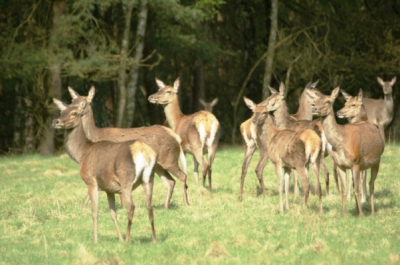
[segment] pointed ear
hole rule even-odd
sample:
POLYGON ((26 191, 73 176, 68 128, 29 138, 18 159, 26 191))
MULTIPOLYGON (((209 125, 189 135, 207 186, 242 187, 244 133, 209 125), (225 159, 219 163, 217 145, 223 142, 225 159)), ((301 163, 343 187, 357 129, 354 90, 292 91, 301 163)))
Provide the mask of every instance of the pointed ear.
POLYGON ((218 98, 216 98, 212 100, 211 105, 212 106, 214 107, 218 102, 218 98))
POLYGON ((73 100, 74 99, 75 99, 80 96, 76 91, 71 88, 73 87, 68 86, 68 89, 70 94, 73 100))
POLYGON ((384 85, 384 81, 379 77, 377 77, 378 84, 379 83, 382 87, 384 85))
POLYGON ((283 98, 285 94, 285 87, 283 82, 281 82, 279 88, 279 93, 283 98))
POLYGON ((87 97, 86 100, 88 103, 91 103, 95 95, 95 88, 93 85, 90 89, 87 97))
POLYGON ((155 79, 155 80, 160 90, 161 89, 165 87, 165 84, 160 80, 156 78, 155 79))
POLYGON ((332 91, 331 96, 332 100, 335 100, 337 98, 340 88, 339 86, 337 87, 332 91))
POLYGON ((391 87, 392 86, 395 84, 396 80, 396 76, 394 76, 390 83, 391 87))
POLYGON ((362 103, 363 101, 363 90, 360 88, 358 95, 357 100, 362 103))
POLYGON ((310 88, 316 88, 317 85, 319 81, 319 78, 318 80, 310 85, 310 88))
POLYGON ((174 88, 176 92, 178 91, 180 83, 179 76, 174 82, 174 88))
POLYGON ((279 92, 273 88, 274 87, 269 86, 268 87, 271 92, 271 94, 276 94, 279 92))
POLYGON ((54 103, 60 111, 61 111, 65 110, 68 106, 68 105, 59 100, 55 98, 53 98, 53 101, 54 103))
POLYGON ((251 100, 246 97, 242 97, 244 98, 244 101, 248 108, 252 110, 256 107, 256 104, 251 100))
POLYGON ((311 80, 305 87, 306 88, 311 88, 312 82, 311 84, 311 80))
POLYGON ((200 99, 199 98, 199 102, 203 105, 204 108, 206 106, 206 102, 204 100, 200 99))
POLYGON ((346 101, 347 101, 352 98, 352 96, 344 91, 342 89, 341 92, 345 100, 346 101))

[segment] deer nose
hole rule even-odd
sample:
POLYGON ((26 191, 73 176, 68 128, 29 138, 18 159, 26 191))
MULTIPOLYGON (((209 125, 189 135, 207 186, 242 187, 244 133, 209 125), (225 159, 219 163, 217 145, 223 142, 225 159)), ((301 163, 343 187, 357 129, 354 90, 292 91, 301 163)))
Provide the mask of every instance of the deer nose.
POLYGON ((52 123, 52 126, 55 127, 55 126, 60 124, 60 120, 58 119, 54 119, 52 123))

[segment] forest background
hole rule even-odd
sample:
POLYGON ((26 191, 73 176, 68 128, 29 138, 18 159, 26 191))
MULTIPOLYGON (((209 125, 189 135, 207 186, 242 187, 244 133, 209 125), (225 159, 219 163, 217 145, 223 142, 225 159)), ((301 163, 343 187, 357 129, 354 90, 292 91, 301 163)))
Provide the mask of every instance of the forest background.
MULTIPOLYGON (((400 47, 400 0, 181 0, 0 0, 0 154, 38 153, 49 155, 62 148, 62 134, 54 131, 50 123, 58 114, 50 99, 54 97, 70 102, 67 86, 85 95, 93 84, 96 88, 96 96, 93 105, 97 126, 133 127, 164 123, 165 118, 162 107, 147 102, 148 96, 157 90, 155 76, 170 85, 178 76, 181 80, 179 95, 182 112, 188 114, 201 109, 199 98, 208 101, 214 98, 220 98, 213 111, 222 126, 221 142, 229 144, 240 143, 238 125, 252 115, 243 102, 243 95, 258 103, 268 95, 268 84, 276 88, 281 81, 288 87, 287 100, 292 114, 297 109, 299 96, 307 82, 319 80, 318 89, 327 94, 337 85, 354 96, 362 87, 367 97, 382 98, 384 94, 376 80, 377 75, 388 81, 399 73, 400 47)), ((397 99, 399 92, 394 85, 395 117, 386 133, 388 141, 397 141, 400 136, 400 113, 397 99)), ((342 99, 337 102, 339 108, 343 103, 342 99)))

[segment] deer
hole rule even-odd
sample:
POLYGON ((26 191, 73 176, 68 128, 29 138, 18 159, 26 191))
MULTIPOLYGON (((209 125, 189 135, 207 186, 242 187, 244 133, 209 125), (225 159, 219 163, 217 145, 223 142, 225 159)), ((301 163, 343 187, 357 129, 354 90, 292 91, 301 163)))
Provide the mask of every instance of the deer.
MULTIPOLYGON (((319 119, 313 120, 299 120, 291 119, 289 114, 288 109, 285 98, 285 87, 283 82, 281 82, 279 88, 279 93, 274 88, 270 87, 270 90, 273 91, 271 97, 271 102, 274 102, 274 120, 276 125, 278 129, 286 129, 296 131, 308 129, 314 130, 322 140, 321 145, 321 151, 323 155, 322 159, 319 160, 324 173, 325 182, 326 186, 326 195, 330 194, 329 193, 329 173, 326 167, 323 157, 325 156, 326 144, 323 130, 319 119)), ((304 91, 308 91, 315 88, 316 82, 314 85, 306 86, 304 91)), ((298 192, 296 177, 295 175, 295 197, 298 192)), ((302 109, 306 109, 305 107, 302 109)))
MULTIPOLYGON (((359 217, 363 217, 364 215, 362 210, 359 191, 360 171, 364 170, 371 169, 370 190, 371 216, 375 216, 374 197, 374 185, 379 169, 381 157, 383 153, 385 144, 378 128, 374 125, 368 122, 362 122, 351 124, 339 125, 336 121, 333 109, 333 104, 338 95, 340 88, 336 87, 330 95, 316 94, 311 91, 306 92, 315 100, 312 109, 313 115, 321 117, 321 121, 327 141, 332 147, 330 154, 336 164, 342 185, 342 215, 345 215, 346 195, 345 185, 346 169, 352 169, 354 180, 354 192, 357 210, 359 217)), ((362 93, 361 91, 357 99, 363 103, 362 93)), ((362 103, 359 107, 363 108, 362 103)))
POLYGON ((106 141, 102 141, 94 143, 87 139, 83 129, 82 118, 78 111, 75 107, 71 107, 53 97, 53 101, 61 112, 60 117, 54 120, 52 124, 55 129, 65 129, 64 145, 67 152, 72 159, 79 164, 81 178, 87 186, 92 204, 93 234, 93 242, 97 244, 98 238, 97 232, 98 214, 99 190, 106 191, 111 217, 115 226, 119 240, 123 241, 118 225, 115 203, 115 194, 120 194, 128 214, 128 222, 125 242, 129 242, 131 226, 135 207, 132 198, 131 192, 141 184, 144 190, 152 233, 153 243, 157 242, 154 224, 153 212, 151 203, 152 199, 154 172, 158 154, 142 141, 138 140, 115 143, 106 141))
MULTIPOLYGON (((339 118, 346 118, 350 124, 354 124, 360 122, 368 122, 368 117, 365 110, 365 105, 362 109, 361 105, 363 105, 363 101, 360 101, 358 97, 354 97, 342 90, 339 92, 341 92, 346 102, 344 107, 336 113, 339 118)), ((367 193, 366 182, 366 171, 361 171, 360 176, 362 182, 361 197, 361 201, 362 203, 366 202, 367 193)), ((348 183, 347 196, 347 200, 351 200, 351 190, 352 186, 351 184, 352 178, 349 174, 348 181, 346 181, 346 186, 348 183)), ((334 174, 338 175, 336 168, 334 168, 334 174)), ((360 89, 359 93, 362 93, 362 90, 360 89)))
POLYGON ((199 100, 199 101, 204 108, 204 110, 212 113, 213 112, 213 108, 218 102, 218 98, 214 98, 212 101, 208 102, 204 101, 206 100, 200 99, 199 100))
MULTIPOLYGON (((95 95, 95 87, 92 86, 87 96, 81 96, 71 87, 67 88, 72 98, 72 102, 71 106, 75 106, 75 108, 80 108, 84 114, 82 114, 82 125, 86 136, 90 141, 95 142, 103 141, 120 142, 131 140, 141 140, 153 149, 157 153, 158 157, 155 173, 162 179, 168 190, 164 206, 168 210, 176 181, 171 177, 170 172, 178 178, 182 184, 183 190, 183 199, 185 204, 189 205, 187 193, 187 186, 186 159, 180 144, 181 138, 170 129, 164 126, 156 125, 147 127, 131 128, 98 128, 95 124, 91 104, 95 95), (179 166, 178 161, 180 161, 183 168, 183 172, 179 166)), ((88 202, 88 196, 87 198, 84 205, 88 202)))
MULTIPOLYGON (((261 167, 263 169, 268 159, 270 159, 274 165, 276 174, 278 179, 279 203, 280 212, 283 213, 283 200, 282 196, 283 188, 283 179, 282 168, 284 169, 285 183, 285 192, 286 196, 285 205, 286 209, 289 209, 288 197, 289 191, 289 179, 291 170, 294 169, 300 177, 303 186, 304 196, 303 206, 306 206, 309 194, 310 187, 307 170, 309 164, 312 164, 313 172, 316 182, 316 192, 319 197, 319 210, 321 215, 323 213, 321 193, 321 186, 319 180, 319 170, 321 154, 321 140, 315 131, 308 129, 295 131, 286 129, 282 130, 275 125, 273 116, 276 109, 275 105, 276 99, 274 93, 262 103, 257 105, 254 109, 254 115, 253 122, 257 127, 257 141, 260 152, 260 162, 264 159, 265 163, 261 167)), ((262 177, 262 170, 258 172, 262 177)))
POLYGON ((216 117, 211 113, 207 111, 199 111, 189 115, 184 115, 179 107, 178 92, 180 82, 178 77, 174 82, 173 86, 166 85, 160 80, 156 78, 156 82, 159 88, 158 92, 149 96, 148 100, 154 104, 159 104, 163 106, 167 121, 174 132, 178 134, 182 140, 182 147, 185 153, 192 154, 194 159, 194 174, 197 185, 198 183, 198 165, 201 164, 203 181, 203 187, 205 187, 206 176, 208 173, 209 190, 212 191, 212 183, 211 179, 212 171, 212 166, 218 145, 220 129, 219 123, 216 117), (208 153, 208 164, 204 158, 204 154, 208 153))

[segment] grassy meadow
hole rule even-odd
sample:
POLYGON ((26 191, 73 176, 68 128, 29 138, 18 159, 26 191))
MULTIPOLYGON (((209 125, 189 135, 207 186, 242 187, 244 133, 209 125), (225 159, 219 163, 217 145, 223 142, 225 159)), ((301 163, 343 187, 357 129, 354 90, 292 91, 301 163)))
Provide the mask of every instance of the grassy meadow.
MULTIPOLYGON (((400 264, 400 181, 396 172, 400 171, 399 145, 389 144, 385 150, 375 188, 375 198, 376 216, 371 218, 369 201, 363 205, 365 218, 357 218, 354 198, 347 202, 345 216, 341 216, 341 199, 337 194, 333 178, 331 177, 331 194, 323 197, 324 216, 318 213, 318 197, 310 195, 308 208, 301 207, 301 197, 294 201, 292 188, 290 209, 282 215, 278 213, 278 198, 276 177, 271 162, 266 165, 264 175, 268 196, 262 196, 254 171, 259 156, 257 151, 253 158, 246 178, 243 201, 238 200, 241 169, 244 155, 241 147, 219 147, 213 169, 213 193, 196 185, 193 175, 193 161, 191 156, 187 156, 189 176, 189 207, 184 206, 181 185, 177 180, 170 210, 162 209, 167 190, 156 175, 153 196, 153 203, 158 244, 153 244, 142 187, 132 192, 136 208, 132 227, 131 240, 128 244, 118 241, 115 229, 110 217, 105 193, 100 192, 98 244, 92 244, 92 220, 90 207, 83 209, 82 204, 87 193, 86 187, 80 178, 78 167, 66 154, 50 157, 35 155, 7 157, 0 157, 0 264, 301 264, 400 264)), ((118 204, 118 218, 121 231, 126 234, 126 212, 118 204)), ((329 167, 332 162, 326 158, 329 167)))

